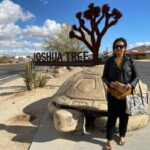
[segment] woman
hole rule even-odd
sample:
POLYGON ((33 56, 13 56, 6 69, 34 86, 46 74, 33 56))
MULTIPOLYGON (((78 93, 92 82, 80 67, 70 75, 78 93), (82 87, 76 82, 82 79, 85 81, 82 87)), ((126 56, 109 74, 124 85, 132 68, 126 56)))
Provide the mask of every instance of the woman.
POLYGON ((119 38, 114 41, 113 46, 113 56, 112 56, 108 59, 107 60, 104 67, 103 76, 103 80, 108 87, 107 99, 108 103, 108 110, 107 131, 106 136, 107 140, 107 144, 106 149, 112 149, 112 144, 113 134, 116 122, 117 117, 119 117, 119 133, 120 139, 119 144, 124 146, 125 142, 125 137, 127 128, 128 120, 128 115, 125 113, 126 109, 126 96, 130 94, 132 89, 135 88, 136 85, 139 80, 133 61, 129 56, 125 55, 125 51, 127 47, 127 43, 125 39, 123 38, 119 38))

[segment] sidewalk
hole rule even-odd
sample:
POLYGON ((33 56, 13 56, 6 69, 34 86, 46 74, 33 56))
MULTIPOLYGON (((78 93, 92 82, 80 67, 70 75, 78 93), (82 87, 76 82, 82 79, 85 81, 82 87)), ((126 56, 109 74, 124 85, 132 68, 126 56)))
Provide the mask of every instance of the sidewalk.
MULTIPOLYGON (((57 132, 52 123, 51 124, 47 111, 44 116, 42 125, 39 128, 37 132, 29 149, 30 150, 93 150, 104 150, 105 143, 106 141, 105 136, 106 135, 98 131, 94 131, 91 133, 87 133, 86 135, 82 136, 72 135, 68 133, 61 133, 57 132)), ((149 150, 150 144, 150 123, 148 126, 142 129, 128 133, 126 137, 126 141, 127 141, 126 145, 122 146, 119 146, 116 142, 116 140, 113 141, 113 149, 116 150, 149 150)))
MULTIPOLYGON (((106 142, 105 135, 99 131, 94 131, 83 136, 75 136, 71 135, 68 133, 61 133, 57 132, 53 125, 53 123, 51 123, 47 113, 46 113, 43 119, 43 123, 39 128, 35 136, 31 145, 30 146, 29 150, 104 150, 105 142, 106 142)), ((146 127, 142 129, 127 133, 126 140, 126 144, 123 146, 119 146, 116 142, 116 137, 113 143, 113 150, 149 150, 150 148, 150 122, 149 125, 146 127)), ((143 81, 149 85, 150 85, 149 71, 150 65, 149 63, 138 63, 137 66, 139 70, 141 77, 142 81, 143 81)), ((150 110, 149 113, 150 115, 150 110)))

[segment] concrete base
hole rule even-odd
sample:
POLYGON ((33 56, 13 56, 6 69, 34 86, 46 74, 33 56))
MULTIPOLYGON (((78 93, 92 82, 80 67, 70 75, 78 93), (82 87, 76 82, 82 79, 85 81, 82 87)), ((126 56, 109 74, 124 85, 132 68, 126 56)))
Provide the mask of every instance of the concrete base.
MULTIPOLYGON (((92 150, 90 149, 99 150, 103 150, 106 142, 105 135, 99 131, 92 131, 91 133, 87 133, 83 136, 77 136, 67 133, 61 133, 57 131, 56 130, 53 125, 49 118, 48 114, 47 112, 44 116, 42 125, 39 128, 37 132, 29 149, 30 150, 82 150, 92 150)), ((113 145, 113 149, 118 150, 122 149, 127 150, 149 150, 150 144, 149 140, 150 138, 150 125, 148 125, 148 126, 142 129, 134 131, 128 133, 126 139, 126 143, 127 144, 122 147, 117 144, 118 140, 118 136, 114 136, 113 145)))
MULTIPOLYGON (((141 115, 129 116, 128 126, 127 128, 127 132, 139 129, 144 127, 148 125, 149 121, 149 116, 148 114, 145 114, 141 115)), ((95 120, 94 125, 95 123, 95 128, 96 128, 101 131, 104 132, 106 132, 107 116, 100 116, 102 117, 97 117, 95 120)), ((119 119, 118 117, 116 123, 115 128, 115 132, 119 132, 119 119)))

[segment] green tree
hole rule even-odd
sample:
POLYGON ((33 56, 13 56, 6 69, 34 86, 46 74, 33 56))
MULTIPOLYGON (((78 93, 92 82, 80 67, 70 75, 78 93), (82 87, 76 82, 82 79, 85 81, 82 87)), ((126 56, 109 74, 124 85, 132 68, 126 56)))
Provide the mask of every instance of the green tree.
POLYGON ((54 36, 50 36, 48 40, 47 40, 45 44, 45 48, 48 50, 54 51, 65 52, 76 52, 85 50, 85 47, 81 41, 77 39, 70 39, 69 37, 69 33, 71 29, 71 26, 69 25, 65 25, 67 24, 63 25, 62 24, 60 32, 56 33, 54 36))
POLYGON ((15 62, 13 58, 9 56, 5 55, 7 56, 4 56, 0 57, 0 63, 11 63, 15 62))
MULTIPOLYGON (((70 40, 69 35, 71 28, 71 26, 66 24, 65 25, 61 25, 61 29, 60 32, 59 32, 54 35, 49 37, 49 38, 45 43, 45 49, 48 50, 53 51, 64 52, 63 57, 64 61, 66 58, 65 52, 74 52, 83 51, 87 50, 87 49, 83 43, 83 42, 77 39, 71 39, 70 40)), ((65 67, 69 70, 71 70, 70 66, 65 67)))

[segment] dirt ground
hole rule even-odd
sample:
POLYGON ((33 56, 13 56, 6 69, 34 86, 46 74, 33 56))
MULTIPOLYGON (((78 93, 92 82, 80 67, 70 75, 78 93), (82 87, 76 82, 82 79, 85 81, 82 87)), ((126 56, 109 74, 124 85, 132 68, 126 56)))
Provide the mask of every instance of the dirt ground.
POLYGON ((37 130, 41 123, 43 115, 47 108, 47 105, 49 101, 51 96, 56 93, 56 92, 65 80, 67 80, 71 75, 83 69, 80 67, 75 67, 72 71, 66 72, 61 72, 58 77, 49 79, 49 80, 46 87, 44 88, 38 88, 32 91, 27 91, 22 77, 7 83, 0 86, 0 150, 27 150, 32 142, 32 140, 37 130))
POLYGON ((84 68, 79 67, 75 67, 72 71, 68 72, 60 72, 58 76, 56 74, 56 79, 55 77, 50 79, 49 80, 46 87, 44 88, 38 88, 32 91, 27 91, 22 77, 7 83, 0 86, 0 150, 28 150, 28 149, 37 130, 41 123, 44 113, 47 109, 47 105, 50 99, 50 97, 54 95, 65 80, 67 80, 70 76, 79 71, 83 69, 84 68))

